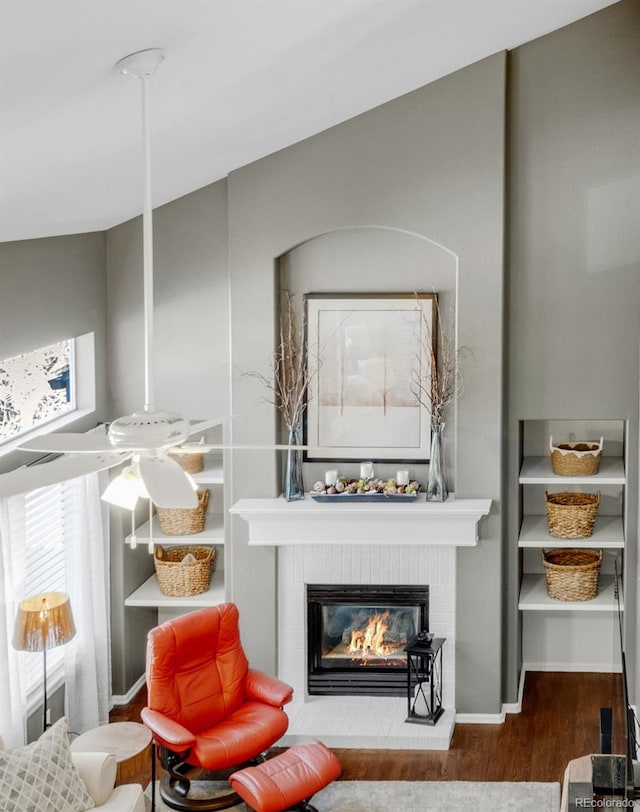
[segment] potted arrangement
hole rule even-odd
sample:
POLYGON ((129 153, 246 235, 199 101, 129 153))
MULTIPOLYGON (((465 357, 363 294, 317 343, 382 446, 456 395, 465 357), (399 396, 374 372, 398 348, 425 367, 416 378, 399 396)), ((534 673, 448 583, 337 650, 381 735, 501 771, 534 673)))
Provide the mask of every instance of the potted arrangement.
POLYGON ((299 318, 295 310, 293 293, 286 289, 282 291, 279 319, 279 327, 272 362, 272 373, 269 377, 257 372, 248 373, 259 379, 271 393, 267 400, 274 404, 280 413, 287 430, 287 453, 282 494, 288 502, 304 498, 304 490, 302 470, 302 422, 309 394, 309 387, 316 370, 316 366, 308 364, 304 351, 305 333, 305 316, 299 318))
POLYGON ((425 491, 427 500, 444 502, 449 496, 444 458, 443 439, 445 427, 445 416, 448 408, 456 402, 463 392, 463 382, 459 367, 460 350, 456 345, 453 322, 448 328, 443 323, 437 301, 436 302, 436 316, 433 326, 424 308, 423 300, 416 296, 417 307, 420 311, 422 351, 429 360, 429 367, 426 374, 420 374, 418 369, 414 371, 413 390, 418 400, 428 411, 430 415, 431 445, 428 478, 425 491))

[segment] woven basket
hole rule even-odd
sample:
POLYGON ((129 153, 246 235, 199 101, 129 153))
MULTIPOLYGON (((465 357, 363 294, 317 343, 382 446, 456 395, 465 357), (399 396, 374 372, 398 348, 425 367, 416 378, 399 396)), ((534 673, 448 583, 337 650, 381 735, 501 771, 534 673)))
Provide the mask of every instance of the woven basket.
POLYGON ((555 549, 548 551, 542 551, 542 558, 546 576, 547 593, 552 598, 564 601, 584 601, 593 599, 598 593, 598 585, 599 573, 603 555, 602 550, 568 549, 555 549))
POLYGON ((209 490, 198 490, 198 506, 194 508, 163 508, 156 505, 156 510, 162 532, 167 535, 186 535, 199 533, 204 530, 206 513, 209 499, 209 490))
POLYGON ((552 468, 554 474, 566 476, 580 476, 598 474, 603 445, 603 437, 600 438, 600 442, 577 442, 553 443, 553 437, 550 437, 550 452, 552 468))
POLYGON ((209 587, 211 573, 214 569, 215 555, 215 548, 199 546, 184 546, 165 548, 159 545, 154 548, 154 559, 155 569, 160 590, 163 595, 173 597, 186 597, 196 595, 206 591, 209 587), (190 553, 197 560, 184 562, 184 557, 190 553))
POLYGON ((190 474, 200 473, 204 468, 204 453, 200 452, 186 452, 184 453, 180 453, 170 454, 169 456, 181 466, 183 470, 190 474))
POLYGON ((549 534, 555 538, 570 539, 579 539, 586 538, 592 535, 600 499, 600 491, 596 494, 563 492, 549 494, 545 491, 545 503, 547 515, 549 534))

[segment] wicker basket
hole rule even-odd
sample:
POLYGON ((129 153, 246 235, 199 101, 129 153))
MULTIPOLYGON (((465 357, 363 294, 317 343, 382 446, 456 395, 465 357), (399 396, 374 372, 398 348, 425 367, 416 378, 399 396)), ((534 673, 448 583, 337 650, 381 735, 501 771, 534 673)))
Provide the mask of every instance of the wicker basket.
POLYGON ((198 506, 194 508, 163 508, 156 505, 156 510, 162 532, 167 535, 186 535, 199 533, 204 530, 206 513, 209 499, 209 490, 198 490, 198 506))
POLYGON ((600 442, 577 442, 553 443, 553 437, 550 437, 550 452, 552 468, 554 474, 566 476, 580 476, 598 474, 603 445, 603 437, 600 438, 600 442))
POLYGON ((545 503, 547 515, 549 534, 555 538, 570 539, 579 539, 586 538, 592 535, 600 499, 600 491, 596 494, 564 492, 550 494, 545 491, 545 503))
POLYGON ((215 548, 199 546, 184 546, 165 548, 159 545, 154 549, 154 559, 155 569, 160 590, 163 595, 173 597, 186 597, 196 595, 206 591, 209 587, 211 573, 214 569, 215 555, 215 548), (195 560, 187 561, 182 560, 190 553, 195 560))
POLYGON ((181 466, 183 470, 190 474, 196 474, 201 472, 204 468, 204 452, 187 452, 183 453, 176 453, 168 455, 181 466))
POLYGON ((602 550, 572 549, 555 549, 548 551, 542 551, 542 558, 546 576, 547 593, 552 598, 564 601, 585 601, 593 599, 598 593, 598 585, 599 573, 603 555, 602 550))

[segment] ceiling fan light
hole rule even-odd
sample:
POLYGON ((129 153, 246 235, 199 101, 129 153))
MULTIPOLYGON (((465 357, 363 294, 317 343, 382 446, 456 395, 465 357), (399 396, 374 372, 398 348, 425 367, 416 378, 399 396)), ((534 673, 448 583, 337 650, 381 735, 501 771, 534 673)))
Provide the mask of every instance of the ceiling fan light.
POLYGON ((149 495, 140 476, 136 466, 127 466, 121 473, 112 480, 105 490, 102 496, 103 500, 112 505, 130 510, 134 510, 139 498, 149 498, 149 495))
POLYGON ((102 500, 113 506, 130 510, 134 510, 138 500, 138 494, 123 475, 119 473, 109 484, 102 495, 102 500))

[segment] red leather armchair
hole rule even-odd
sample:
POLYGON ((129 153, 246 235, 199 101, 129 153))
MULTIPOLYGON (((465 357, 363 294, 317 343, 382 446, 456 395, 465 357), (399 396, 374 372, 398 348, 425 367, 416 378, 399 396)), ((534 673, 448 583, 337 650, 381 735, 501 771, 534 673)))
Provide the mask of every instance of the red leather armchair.
POLYGON ((160 782, 160 794, 168 806, 181 810, 197 809, 201 810, 222 809, 237 803, 240 799, 232 792, 207 802, 189 797, 190 781, 187 775, 192 767, 215 772, 256 760, 286 732, 289 719, 281 707, 292 698, 292 688, 279 680, 249 668, 239 637, 237 606, 228 603, 197 611, 166 622, 150 631, 148 636, 146 673, 148 704, 141 712, 142 719, 152 732, 162 765, 167 772, 160 782))

